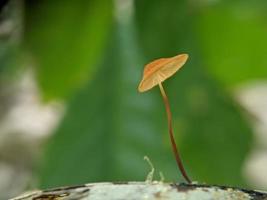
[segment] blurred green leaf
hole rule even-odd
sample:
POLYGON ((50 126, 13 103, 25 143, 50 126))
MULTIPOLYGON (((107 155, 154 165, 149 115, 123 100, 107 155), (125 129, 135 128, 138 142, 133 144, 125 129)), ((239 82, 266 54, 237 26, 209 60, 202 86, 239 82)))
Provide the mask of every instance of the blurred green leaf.
POLYGON ((74 1, 42 1, 30 2, 26 10, 26 44, 30 49, 34 56, 37 66, 37 76, 40 87, 42 90, 44 98, 64 97, 68 96, 88 80, 93 71, 102 49, 107 35, 109 31, 112 18, 112 1, 108 0, 94 0, 86 1, 82 0, 74 1))
MULTIPOLYGON (((168 147, 162 145, 162 136, 159 132, 158 114, 157 105, 150 95, 142 97, 137 91, 137 85, 142 72, 137 70, 138 58, 133 49, 128 52, 134 53, 127 59, 125 52, 121 47, 122 35, 116 35, 112 41, 104 61, 98 71, 95 79, 76 96, 71 102, 66 117, 48 146, 45 156, 45 160, 41 174, 41 187, 48 187, 69 184, 76 184, 88 182, 101 181, 144 180, 149 169, 148 165, 143 159, 144 155, 148 155, 155 165, 155 160, 162 162, 166 161, 167 165, 175 164, 170 161, 172 157, 168 147), (126 64, 126 60, 131 61, 126 64)), ((139 66, 140 71, 142 66, 139 66)))
POLYGON ((199 10, 199 14, 196 23, 196 28, 195 30, 200 43, 200 50, 202 51, 203 61, 211 74, 227 86, 234 86, 249 80, 263 79, 267 79, 267 61, 266 57, 267 53, 267 40, 266 36, 267 32, 266 26, 267 22, 266 17, 266 2, 260 1, 240 1, 234 3, 230 1, 229 3, 219 3, 215 5, 205 7, 199 10))
POLYGON ((241 175, 241 170, 252 141, 251 131, 247 123, 239 112, 240 108, 218 82, 210 77, 204 66, 195 25, 198 17, 191 10, 188 1, 166 1, 157 0, 152 2, 138 0, 135 5, 138 34, 138 41, 135 37, 136 27, 132 24, 115 26, 114 36, 93 81, 85 87, 70 102, 68 111, 62 123, 48 145, 41 173, 41 187, 47 187, 88 182, 101 181, 144 180, 148 170, 148 166, 142 159, 144 155, 148 155, 154 164, 155 168, 163 172, 167 180, 177 181, 179 174, 170 148, 164 107, 158 89, 155 88, 151 91, 142 95, 137 93, 137 86, 140 80, 144 64, 155 58, 175 55, 180 52, 189 52, 190 60, 182 70, 174 77, 164 83, 169 96, 173 113, 176 137, 186 167, 193 180, 210 183, 234 185, 240 185, 245 184, 241 175))

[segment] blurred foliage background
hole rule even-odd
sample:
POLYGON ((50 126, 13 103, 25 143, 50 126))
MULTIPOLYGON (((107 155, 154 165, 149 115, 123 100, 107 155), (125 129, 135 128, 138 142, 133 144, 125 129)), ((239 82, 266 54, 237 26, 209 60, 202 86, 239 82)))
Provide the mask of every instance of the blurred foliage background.
MULTIPOLYGON (((43 123, 40 111, 28 121, 40 127, 45 126, 44 133, 37 137, 30 134, 18 144, 19 137, 0 126, 0 143, 5 149, 0 157, 2 163, 7 163, 18 169, 27 169, 29 178, 22 181, 27 183, 19 190, 39 187, 43 188, 103 181, 144 181, 150 166, 142 159, 146 154, 155 166, 157 172, 162 171, 167 181, 183 182, 173 157, 167 132, 167 124, 163 102, 157 88, 143 94, 137 93, 137 87, 141 78, 144 65, 154 59, 162 57, 169 57, 182 53, 188 53, 190 57, 185 66, 172 78, 164 83, 169 96, 174 119, 175 136, 186 168, 191 178, 201 183, 228 185, 254 188, 259 186, 249 179, 244 172, 244 167, 251 153, 258 146, 253 125, 255 118, 236 96, 239 87, 255 81, 267 81, 267 28, 266 1, 226 0, 98 0, 55 1, 49 0, 9 0, 1 5, 0 26, 0 113, 1 124, 20 100, 16 92, 25 95, 29 94, 20 81, 29 71, 36 89, 37 99, 42 109, 56 102, 54 109, 62 108, 53 114, 59 116, 50 130, 47 124, 43 123)), ((10 126, 14 127, 33 114, 20 112, 17 121, 12 121, 10 126)), ((26 124, 24 131, 37 133, 39 129, 30 130, 31 126, 26 124)), ((27 111, 35 106, 27 100, 29 104, 27 111)), ((9 185, 20 187, 12 181, 9 185)))

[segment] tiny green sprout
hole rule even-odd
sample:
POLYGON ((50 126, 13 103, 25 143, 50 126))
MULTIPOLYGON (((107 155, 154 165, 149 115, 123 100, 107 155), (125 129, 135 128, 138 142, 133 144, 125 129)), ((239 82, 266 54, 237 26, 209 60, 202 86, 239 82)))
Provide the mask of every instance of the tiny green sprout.
POLYGON ((153 182, 153 178, 155 169, 152 163, 148 157, 149 156, 144 156, 144 160, 147 161, 147 162, 149 165, 151 169, 151 170, 148 174, 146 178, 146 182, 148 183, 152 183, 153 182))
POLYGON ((144 69, 143 76, 138 88, 139 92, 144 92, 152 88, 157 85, 159 86, 161 94, 163 98, 166 110, 168 120, 168 124, 169 134, 171 142, 172 148, 176 161, 177 165, 186 181, 191 184, 191 181, 187 174, 185 170, 175 142, 172 125, 172 116, 171 114, 169 101, 165 91, 163 87, 162 82, 164 81, 171 76, 177 71, 184 65, 188 58, 188 54, 182 54, 169 58, 161 58, 153 61, 146 65, 144 69))

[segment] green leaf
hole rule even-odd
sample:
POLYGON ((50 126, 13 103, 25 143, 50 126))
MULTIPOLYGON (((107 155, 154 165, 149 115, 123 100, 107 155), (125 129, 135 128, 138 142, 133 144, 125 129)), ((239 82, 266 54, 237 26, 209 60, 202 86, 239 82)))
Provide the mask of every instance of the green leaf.
POLYGON ((267 79, 267 61, 266 56, 267 52, 266 23, 266 7, 262 1, 252 1, 249 3, 246 1, 241 1, 237 3, 230 2, 232 3, 219 4, 212 6, 208 6, 202 9, 196 21, 196 28, 197 36, 199 40, 204 62, 210 73, 225 85, 231 87, 250 80, 267 79))
POLYGON ((203 66, 203 62, 194 30, 194 23, 197 17, 188 12, 186 1, 141 1, 136 1, 136 22, 138 30, 138 35, 136 39, 136 30, 132 23, 117 26, 103 62, 98 69, 93 81, 86 86, 71 100, 65 118, 47 147, 41 172, 41 186, 46 187, 100 181, 144 180, 149 169, 147 165, 143 160, 143 155, 148 155, 152 161, 157 171, 162 171, 167 181, 173 181, 182 180, 172 155, 167 130, 167 124, 164 107, 158 88, 155 88, 146 94, 138 94, 137 87, 140 80, 144 64, 155 58, 175 55, 180 52, 187 52, 191 55, 189 62, 172 78, 164 83, 171 105, 174 120, 176 139, 186 168, 192 179, 201 182, 241 186, 244 182, 241 171, 252 141, 251 129, 240 113, 240 108, 215 79, 209 75, 203 66))
POLYGON ((49 187, 70 184, 78 184, 88 182, 103 181, 144 180, 149 170, 147 163, 143 159, 144 155, 148 155, 154 164, 166 161, 165 165, 172 166, 172 156, 169 150, 169 145, 163 146, 161 133, 159 131, 160 124, 157 112, 159 107, 157 101, 150 95, 142 95, 137 92, 137 84, 140 78, 142 65, 138 64, 138 58, 133 49, 129 52, 134 53, 129 57, 122 48, 120 43, 126 34, 120 36, 116 35, 112 41, 104 61, 98 70, 95 79, 88 85, 71 101, 65 118, 55 135, 51 140, 45 155, 45 161, 41 173, 41 187, 49 187))
POLYGON ((93 72, 100 54, 105 43, 106 37, 109 31, 112 18, 112 1, 108 0, 95 0, 85 1, 81 0, 75 1, 53 1, 40 1, 29 4, 26 10, 26 39, 25 44, 31 51, 33 55, 37 66, 36 70, 39 85, 43 93, 44 99, 68 97, 77 89, 81 87, 88 79, 93 72))

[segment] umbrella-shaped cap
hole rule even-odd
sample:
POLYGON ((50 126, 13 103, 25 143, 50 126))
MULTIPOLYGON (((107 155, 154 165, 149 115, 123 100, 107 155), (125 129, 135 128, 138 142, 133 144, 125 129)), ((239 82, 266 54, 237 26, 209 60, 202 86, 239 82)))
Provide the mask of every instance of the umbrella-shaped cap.
POLYGON ((177 71, 184 65, 188 58, 188 54, 182 54, 169 58, 162 58, 155 60, 151 62, 145 66, 143 74, 143 78, 140 83, 138 88, 139 92, 144 92, 152 88, 156 85, 162 82, 171 76, 177 71))

